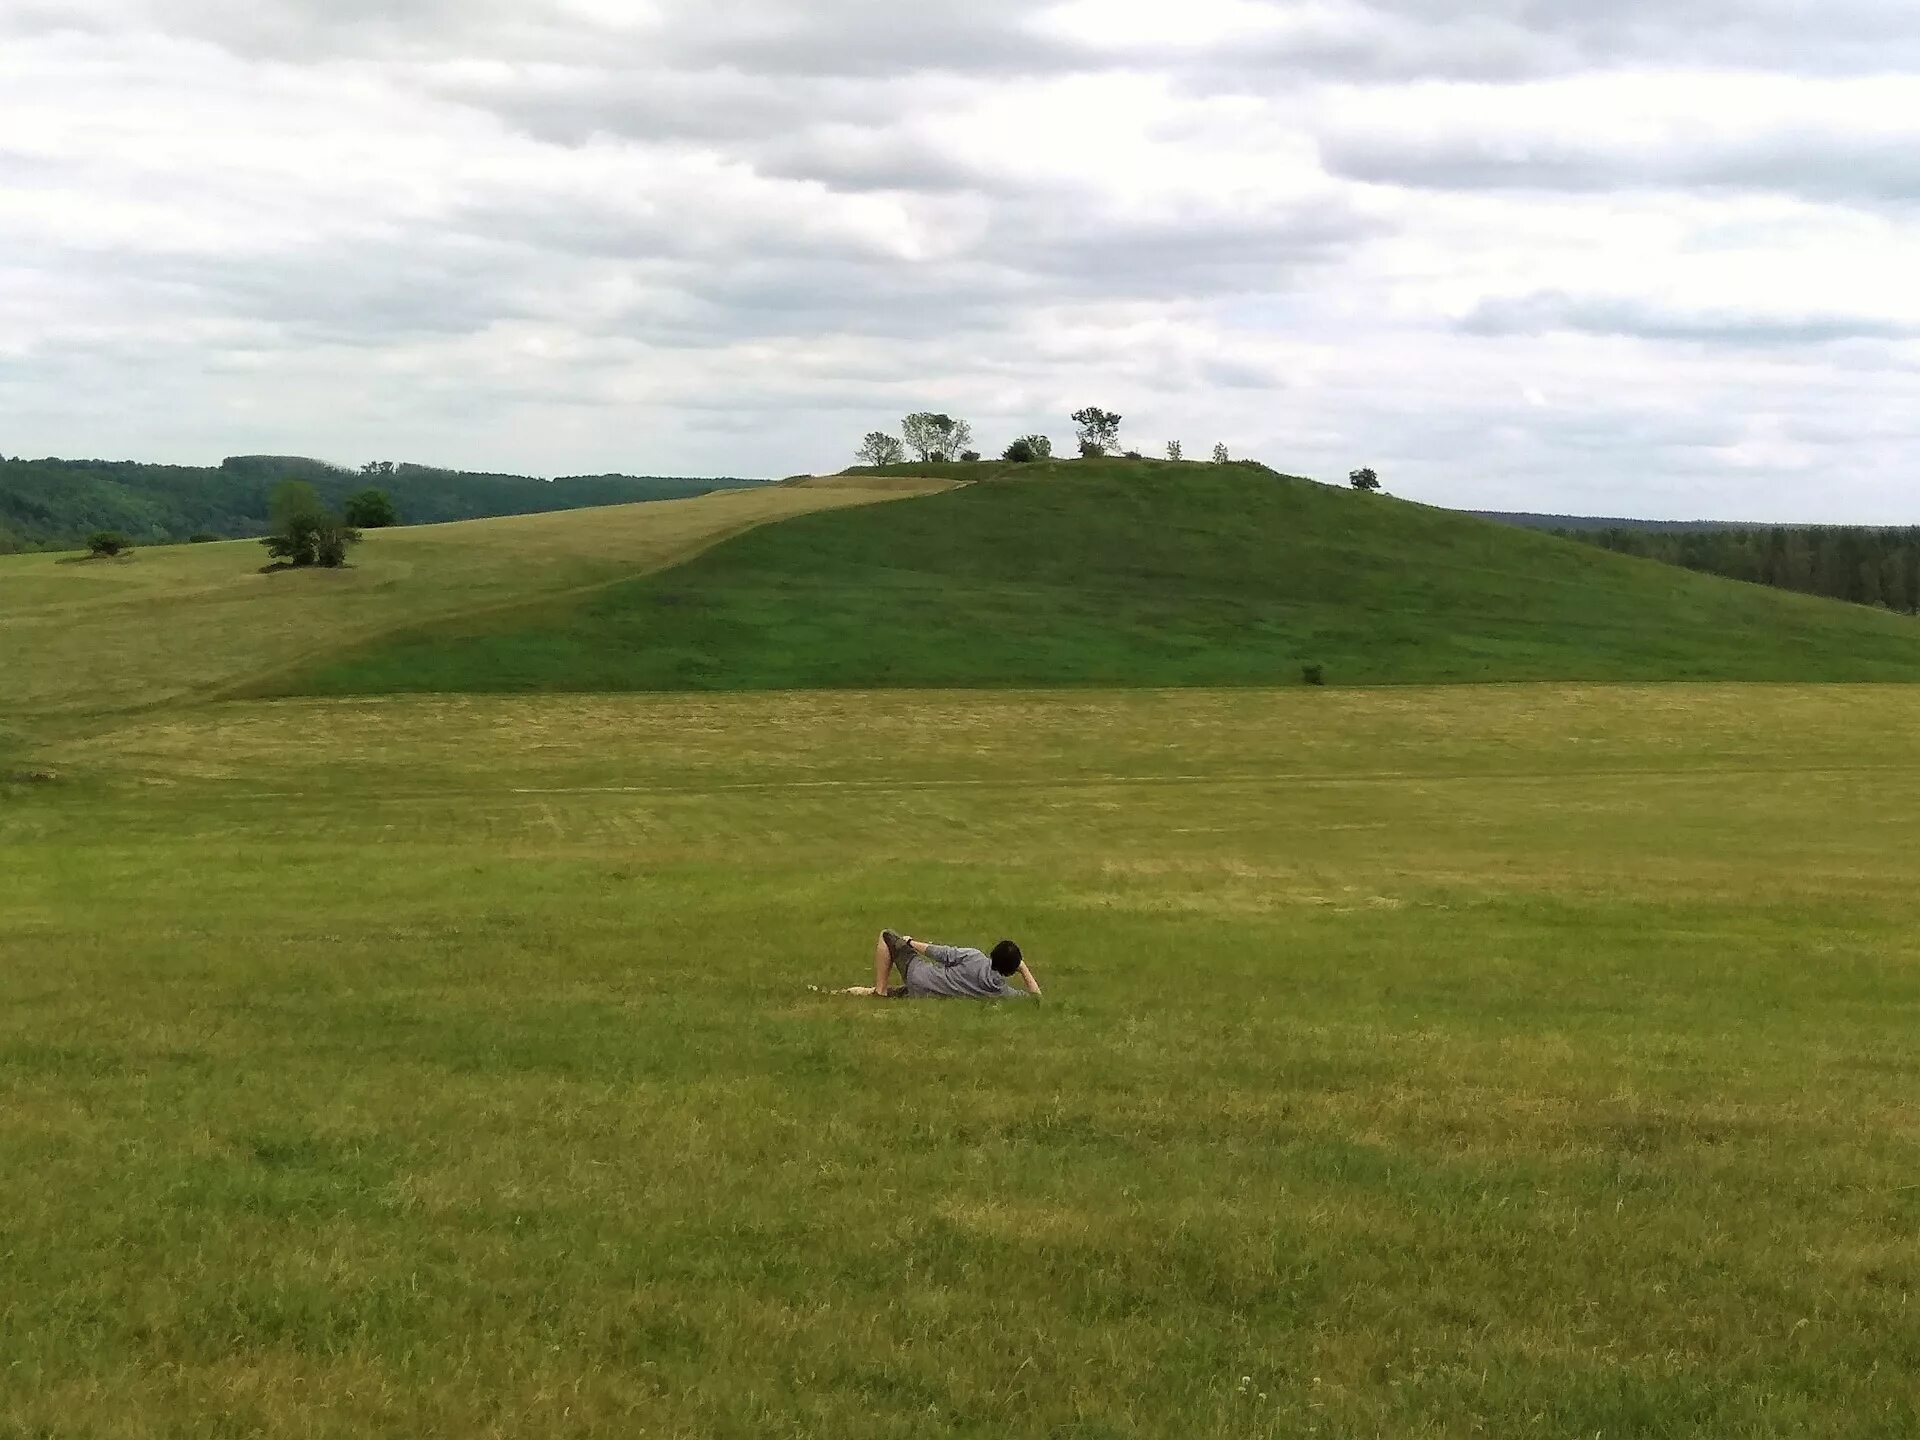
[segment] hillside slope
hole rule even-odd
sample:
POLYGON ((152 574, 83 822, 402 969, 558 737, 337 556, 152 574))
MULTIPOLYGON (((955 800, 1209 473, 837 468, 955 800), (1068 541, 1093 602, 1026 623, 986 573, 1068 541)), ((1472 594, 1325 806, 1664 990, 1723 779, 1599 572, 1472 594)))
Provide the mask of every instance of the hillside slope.
POLYGON ((1324 665, 1330 683, 1583 679, 1920 680, 1920 627, 1910 618, 1727 582, 1448 512, 1236 466, 1115 461, 953 469, 979 483, 900 506, 799 518, 740 537, 680 567, 511 624, 438 625, 344 658, 297 679, 294 693, 661 690, 891 686, 956 687, 1068 684, 1171 686, 1299 683, 1304 664, 1324 665))
POLYGON ((555 602, 683 560, 706 546, 762 523, 826 508, 867 504, 940 489, 945 482, 849 480, 724 492, 696 499, 372 532, 345 570, 259 573, 266 555, 253 541, 141 550, 121 561, 86 561, 47 555, 0 557, 0 741, 60 721, 224 694, 407 626, 459 617, 467 623, 555 602))
POLYGON ((427 524, 597 506, 684 498, 761 482, 613 475, 565 477, 550 481, 526 476, 453 471, 405 464, 378 478, 303 457, 248 456, 227 458, 217 467, 175 466, 93 460, 0 460, 0 552, 77 543, 92 530, 117 530, 142 543, 183 541, 197 534, 241 539, 266 533, 270 492, 284 478, 305 479, 332 505, 370 483, 390 493, 405 524, 427 524))

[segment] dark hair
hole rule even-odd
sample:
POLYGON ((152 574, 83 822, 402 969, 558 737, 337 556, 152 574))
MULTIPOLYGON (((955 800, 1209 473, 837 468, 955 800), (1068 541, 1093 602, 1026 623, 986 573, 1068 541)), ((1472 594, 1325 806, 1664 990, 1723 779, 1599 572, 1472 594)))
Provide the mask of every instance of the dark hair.
POLYGON ((1008 977, 1018 972, 1023 959, 1020 947, 1011 940, 1003 939, 996 944, 990 953, 991 966, 997 974, 1008 977))

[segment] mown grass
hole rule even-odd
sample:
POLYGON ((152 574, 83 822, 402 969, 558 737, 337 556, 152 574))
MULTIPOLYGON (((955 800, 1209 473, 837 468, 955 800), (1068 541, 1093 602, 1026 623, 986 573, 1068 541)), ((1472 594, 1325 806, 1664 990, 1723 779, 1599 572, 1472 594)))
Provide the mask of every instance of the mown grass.
POLYGON ((384 634, 436 621, 520 612, 685 559, 704 547, 758 524, 810 511, 928 492, 951 482, 854 478, 626 506, 370 532, 346 570, 260 574, 265 553, 252 541, 140 549, 122 561, 89 561, 54 554, 0 557, 0 754, 9 728, 18 738, 95 716, 201 699, 259 685, 288 667, 309 666, 330 654, 384 634))
POLYGON ((1350 691, 441 698, 226 704, 42 744, 62 783, 0 792, 0 1433, 71 1435, 1890 1436, 1916 1433, 1920 1270, 1920 901, 1909 882, 1920 817, 1920 691, 1888 687, 1527 687, 1350 691), (1021 938, 1050 994, 1036 1011, 821 999, 803 987, 862 981, 872 932, 885 922, 952 939, 1021 938))
POLYGON ((977 483, 909 504, 803 517, 741 536, 683 565, 536 614, 435 626, 335 657, 275 688, 317 694, 909 687, 1296 685, 1312 664, 1334 685, 1519 680, 1911 680, 1920 677, 1920 628, 1911 618, 1725 581, 1447 512, 1236 466, 1114 462, 934 468, 977 483))

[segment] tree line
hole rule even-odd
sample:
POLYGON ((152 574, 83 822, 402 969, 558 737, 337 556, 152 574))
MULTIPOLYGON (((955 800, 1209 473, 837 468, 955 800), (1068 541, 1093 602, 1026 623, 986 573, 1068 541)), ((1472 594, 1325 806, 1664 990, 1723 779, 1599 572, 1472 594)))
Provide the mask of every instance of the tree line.
POLYGON ((1619 553, 1662 561, 1700 572, 1838 600, 1920 615, 1920 529, 1830 526, 1756 527, 1658 531, 1625 526, 1591 530, 1555 529, 1552 533, 1619 553))
MULTIPOLYGON (((868 433, 855 452, 862 465, 880 467, 903 464, 912 459, 921 463, 976 462, 983 458, 974 446, 974 432, 970 422, 940 412, 916 412, 903 418, 898 436, 881 430, 868 433)), ((1119 436, 1123 415, 1090 405, 1071 414, 1079 456, 1093 459, 1116 454, 1135 461, 1145 458, 1141 451, 1121 448, 1119 436)), ((1050 436, 1036 433, 1015 437, 1002 452, 1002 460, 1015 463, 1031 463, 1053 459, 1054 451, 1050 436)), ((1177 462, 1183 460, 1183 444, 1178 440, 1166 442, 1166 459, 1177 462)), ((1212 463, 1227 464, 1231 457, 1223 442, 1213 448, 1212 463)))
MULTIPOLYGON (((910 455, 920 463, 977 462, 983 457, 974 449, 972 424, 940 412, 916 412, 903 418, 899 437, 882 431, 869 432, 855 452, 864 466, 883 467, 906 464, 910 455)), ((1115 454, 1131 461, 1146 458, 1139 450, 1121 449, 1119 435, 1123 415, 1090 405, 1071 414, 1080 458, 1093 459, 1115 454)), ((1053 442, 1047 435, 1035 433, 1017 437, 1004 449, 1001 459, 1013 463, 1034 463, 1053 459, 1053 442)), ((1378 492, 1382 486, 1376 471, 1366 466, 1349 472, 1349 487, 1362 492, 1378 492)), ((1224 442, 1214 444, 1210 462, 1218 466, 1234 463, 1224 442)), ((1170 463, 1184 460, 1183 443, 1174 439, 1165 443, 1165 456, 1170 463)))
POLYGON ((300 456, 231 456, 216 467, 170 466, 108 460, 0 458, 0 551, 74 548, 92 534, 111 531, 141 545, 263 536, 272 523, 270 500, 274 486, 287 477, 309 482, 326 505, 339 511, 353 493, 373 484, 387 493, 410 525, 694 496, 758 481, 605 475, 555 478, 457 471, 381 460, 353 469, 300 456))

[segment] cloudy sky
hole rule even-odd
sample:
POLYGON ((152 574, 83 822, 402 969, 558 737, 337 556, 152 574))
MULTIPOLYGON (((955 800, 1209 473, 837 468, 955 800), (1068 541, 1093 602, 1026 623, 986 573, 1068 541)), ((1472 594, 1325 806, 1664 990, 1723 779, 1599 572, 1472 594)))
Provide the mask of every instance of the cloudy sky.
POLYGON ((1126 442, 1156 454, 1171 437, 1330 479, 1370 463, 1395 493, 1444 504, 1646 515, 1920 523, 1920 36, 1911 0, 1305 0, 0 0, 0 452, 209 462, 229 452, 276 451, 529 471, 780 474, 846 465, 861 434, 923 407, 969 416, 984 446, 1035 428, 1069 441, 1068 412, 1091 402, 1124 412, 1126 442))

